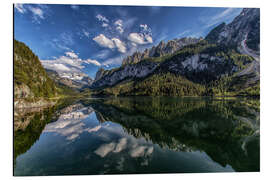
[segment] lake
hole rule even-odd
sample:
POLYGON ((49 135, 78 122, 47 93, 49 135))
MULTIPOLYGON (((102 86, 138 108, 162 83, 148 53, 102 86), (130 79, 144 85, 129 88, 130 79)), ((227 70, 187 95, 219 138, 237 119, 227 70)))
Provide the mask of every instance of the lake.
POLYGON ((259 100, 239 98, 228 99, 216 98, 196 98, 188 97, 184 98, 154 97, 125 97, 121 98, 106 98, 70 100, 65 100, 54 107, 45 109, 14 110, 14 176, 59 175, 121 174, 150 173, 191 173, 214 172, 249 172, 260 171, 260 111, 259 100))

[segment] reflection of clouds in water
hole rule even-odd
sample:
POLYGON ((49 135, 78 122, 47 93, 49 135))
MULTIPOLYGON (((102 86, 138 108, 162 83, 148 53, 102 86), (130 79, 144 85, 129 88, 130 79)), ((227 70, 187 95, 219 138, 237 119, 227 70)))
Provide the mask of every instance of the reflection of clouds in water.
POLYGON ((127 144, 127 138, 121 138, 119 141, 119 142, 116 146, 113 152, 118 153, 122 151, 122 150, 126 148, 127 144))
POLYGON ((82 121, 86 118, 93 112, 93 109, 89 107, 87 108, 82 108, 78 109, 77 107, 79 107, 74 105, 70 108, 70 111, 65 110, 65 114, 62 114, 57 121, 49 124, 45 127, 44 132, 55 132, 61 135, 66 137, 67 140, 73 140, 77 138, 81 133, 86 132, 90 133, 95 132, 97 132, 101 127, 101 125, 100 125, 93 127, 86 127, 85 123, 82 121))
POLYGON ((101 127, 101 125, 99 125, 93 128, 88 128, 88 130, 86 130, 90 133, 93 132, 97 132, 101 127))
POLYGON ((116 145, 114 142, 112 142, 108 144, 104 144, 99 147, 95 152, 95 153, 101 157, 105 157, 109 152, 113 151, 116 145))
POLYGON ((116 124, 109 122, 105 122, 101 124, 103 125, 102 126, 103 132, 101 133, 95 134, 103 141, 110 142, 113 136, 122 136, 122 127, 118 125, 114 125, 116 124))
POLYGON ((86 119, 84 118, 88 117, 89 114, 85 114, 82 112, 72 112, 70 113, 61 115, 60 118, 63 119, 86 119))
POLYGON ((145 149, 148 147, 144 146, 140 146, 136 147, 136 148, 131 150, 130 153, 131 157, 142 157, 144 155, 145 151, 145 149))
POLYGON ((67 140, 72 140, 78 137, 80 135, 78 134, 72 134, 71 136, 67 137, 67 140))
POLYGON ((111 152, 118 153, 125 149, 126 149, 127 145, 127 138, 121 138, 118 143, 113 142, 106 144, 101 145, 95 152, 95 153, 101 157, 105 157, 107 154, 111 152))
POLYGON ((94 152, 98 155, 103 158, 109 154, 110 152, 114 153, 118 153, 126 149, 130 152, 129 153, 130 157, 134 158, 146 156, 150 156, 153 153, 154 147, 150 145, 150 146, 146 144, 142 145, 141 146, 139 142, 136 141, 138 140, 134 138, 130 139, 130 136, 128 140, 128 138, 122 138, 118 140, 118 143, 114 142, 103 144, 97 149, 94 152))
POLYGON ((146 146, 137 146, 137 147, 131 150, 130 153, 131 157, 135 157, 134 158, 138 157, 149 156, 153 153, 153 148, 154 150, 153 146, 148 147, 146 146))
POLYGON ((152 154, 154 149, 154 147, 152 146, 148 148, 145 154, 147 155, 147 156, 152 154))

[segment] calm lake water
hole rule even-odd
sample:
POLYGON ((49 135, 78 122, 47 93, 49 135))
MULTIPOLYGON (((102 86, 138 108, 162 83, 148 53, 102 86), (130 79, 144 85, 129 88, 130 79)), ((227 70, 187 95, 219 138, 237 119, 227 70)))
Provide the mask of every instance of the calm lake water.
POLYGON ((164 98, 136 97, 134 98, 111 98, 99 99, 67 100, 55 107, 44 110, 25 110, 15 111, 14 122, 14 176, 43 175, 117 174, 142 173, 184 173, 217 172, 260 171, 260 143, 259 127, 260 121, 258 100, 236 99, 186 98, 164 98))

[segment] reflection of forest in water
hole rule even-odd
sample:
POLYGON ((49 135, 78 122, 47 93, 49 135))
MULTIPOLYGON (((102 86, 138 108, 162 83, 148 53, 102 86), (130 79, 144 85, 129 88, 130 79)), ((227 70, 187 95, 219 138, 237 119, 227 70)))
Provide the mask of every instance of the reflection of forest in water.
POLYGON ((142 137, 148 141, 158 145, 163 148, 167 148, 174 151, 184 152, 201 151, 205 152, 211 159, 224 167, 228 164, 236 171, 259 171, 259 125, 260 121, 259 114, 259 104, 258 100, 239 99, 230 100, 199 98, 165 98, 135 97, 133 98, 117 98, 99 99, 77 100, 73 102, 64 103, 59 106, 36 112, 19 113, 15 112, 15 135, 14 142, 15 158, 19 155, 26 152, 39 137, 47 123, 55 121, 57 122, 46 125, 45 132, 54 132, 54 127, 68 123, 72 125, 76 132, 63 129, 58 133, 65 135, 69 139, 76 139, 82 132, 86 132, 98 131, 99 125, 95 129, 87 128, 82 129, 80 121, 76 121, 69 122, 72 117, 77 119, 84 118, 94 111, 98 120, 101 124, 107 122, 114 122, 119 124, 124 128, 125 132, 133 136, 138 139, 142 137))

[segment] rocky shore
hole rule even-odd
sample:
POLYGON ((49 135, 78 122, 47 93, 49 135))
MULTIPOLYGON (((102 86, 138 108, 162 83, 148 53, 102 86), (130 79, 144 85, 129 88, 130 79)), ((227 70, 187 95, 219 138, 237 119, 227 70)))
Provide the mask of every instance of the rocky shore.
POLYGON ((56 100, 52 101, 47 100, 43 99, 40 99, 32 102, 28 101, 27 101, 24 99, 15 99, 14 102, 14 107, 15 109, 28 108, 44 108, 49 107, 55 105, 57 101, 56 100))

